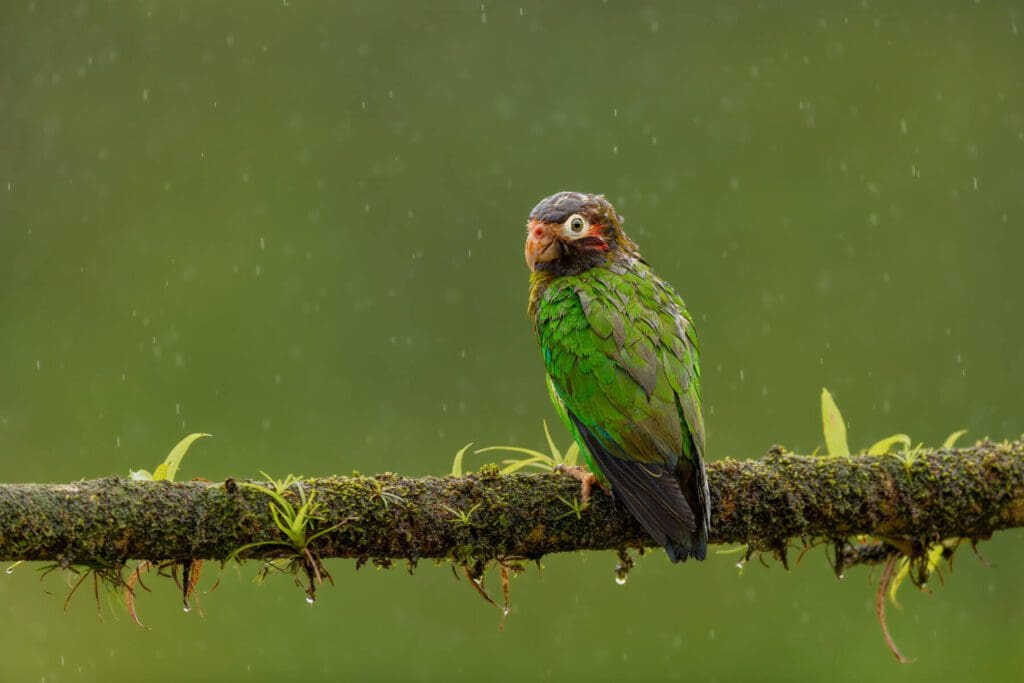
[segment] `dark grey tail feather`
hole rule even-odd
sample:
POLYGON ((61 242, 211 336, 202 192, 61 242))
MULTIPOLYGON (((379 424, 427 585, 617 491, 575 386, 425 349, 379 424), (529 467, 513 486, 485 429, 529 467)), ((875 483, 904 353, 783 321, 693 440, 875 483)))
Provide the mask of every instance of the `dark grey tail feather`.
POLYGON ((710 495, 708 487, 705 467, 698 448, 694 442, 693 447, 698 457, 696 467, 682 459, 676 470, 680 486, 687 503, 696 515, 696 530, 685 534, 683 538, 666 544, 666 550, 673 562, 685 561, 689 556, 701 561, 706 558, 708 538, 710 530, 710 495))
POLYGON ((685 537, 679 541, 671 540, 665 545, 665 549, 672 563, 685 562, 688 558, 692 557, 699 561, 705 560, 707 552, 707 533, 702 526, 695 532, 687 533, 685 537))
POLYGON ((595 462, 611 485, 613 493, 656 542, 664 546, 671 560, 677 562, 693 557, 699 560, 706 559, 707 527, 702 497, 695 488, 692 468, 680 469, 657 463, 643 463, 618 456, 616 452, 622 450, 613 442, 608 444, 584 425, 573 413, 569 415, 595 462))

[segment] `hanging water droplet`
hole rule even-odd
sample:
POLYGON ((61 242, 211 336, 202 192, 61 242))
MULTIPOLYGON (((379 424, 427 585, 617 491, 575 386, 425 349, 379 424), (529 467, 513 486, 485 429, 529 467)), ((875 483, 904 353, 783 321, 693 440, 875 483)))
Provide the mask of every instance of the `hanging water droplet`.
POLYGON ((503 616, 506 617, 510 614, 510 608, 506 606, 506 607, 503 608, 503 616))
POLYGON ((735 564, 736 568, 742 570, 744 565, 743 561, 740 561, 735 564))
POLYGON ((838 579, 841 580, 845 578, 845 575, 842 573, 841 572, 838 576, 838 579))
POLYGON ((12 574, 13 574, 14 570, 15 567, 12 565, 5 570, 5 573, 9 575, 12 574))
POLYGON ((188 613, 192 612, 191 611, 191 609, 190 605, 186 604, 184 605, 183 606, 183 612, 188 613))
POLYGON ((306 602, 311 605, 315 604, 315 598, 312 596, 307 595, 306 598, 306 602))
POLYGON ((624 585, 627 580, 628 573, 634 565, 634 562, 625 549, 621 549, 618 554, 619 560, 615 568, 615 582, 619 585, 624 585))

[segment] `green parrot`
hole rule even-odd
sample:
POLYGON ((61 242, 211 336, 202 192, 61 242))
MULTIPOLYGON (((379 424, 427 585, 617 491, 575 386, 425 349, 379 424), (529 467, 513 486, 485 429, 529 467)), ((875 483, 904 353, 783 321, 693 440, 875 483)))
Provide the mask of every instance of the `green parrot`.
POLYGON ((562 191, 542 200, 530 213, 524 254, 531 271, 529 309, 542 352, 552 401, 582 451, 591 472, 576 469, 570 472, 582 481, 584 498, 594 482, 611 492, 666 551, 672 562, 705 559, 710 523, 710 498, 703 459, 705 446, 696 333, 691 317, 679 295, 652 271, 622 227, 622 219, 604 196, 562 191))

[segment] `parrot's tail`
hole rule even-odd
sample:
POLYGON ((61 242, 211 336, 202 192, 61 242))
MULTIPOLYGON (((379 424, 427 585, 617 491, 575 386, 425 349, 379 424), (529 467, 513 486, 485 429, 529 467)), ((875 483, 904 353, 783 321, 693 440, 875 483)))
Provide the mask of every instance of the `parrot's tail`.
POLYGON ((685 530, 681 539, 668 539, 665 546, 668 555, 672 562, 684 561, 690 557, 700 561, 706 559, 708 539, 710 528, 710 494, 708 486, 705 466, 694 443, 694 451, 698 453, 695 467, 684 467, 679 470, 681 487, 687 503, 695 513, 696 530, 685 530))
POLYGON ((689 533, 681 540, 671 540, 664 546, 668 556, 673 563, 684 562, 691 557, 701 561, 706 559, 707 549, 707 531, 702 525, 696 531, 689 533))

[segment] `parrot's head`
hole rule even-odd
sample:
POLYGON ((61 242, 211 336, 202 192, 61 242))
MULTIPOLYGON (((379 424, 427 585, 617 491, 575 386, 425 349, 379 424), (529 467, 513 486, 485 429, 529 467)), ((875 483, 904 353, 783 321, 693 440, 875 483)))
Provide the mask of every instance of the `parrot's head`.
POLYGON ((573 192, 560 192, 541 200, 529 215, 525 253, 526 262, 532 271, 548 273, 556 276, 580 273, 622 255, 636 255, 636 245, 622 232, 622 219, 604 196, 573 192))

